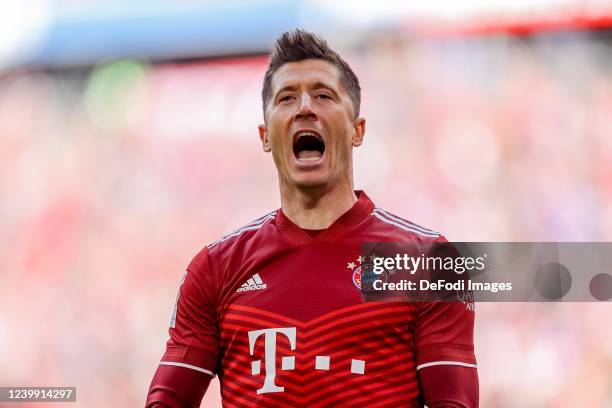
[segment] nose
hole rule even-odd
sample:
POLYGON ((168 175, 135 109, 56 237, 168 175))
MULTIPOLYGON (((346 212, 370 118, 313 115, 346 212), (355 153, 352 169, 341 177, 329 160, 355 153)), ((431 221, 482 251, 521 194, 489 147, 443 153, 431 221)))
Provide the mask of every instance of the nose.
POLYGON ((294 115, 294 120, 312 119, 316 119, 316 115, 312 98, 308 94, 304 94, 301 99, 297 110, 294 115))

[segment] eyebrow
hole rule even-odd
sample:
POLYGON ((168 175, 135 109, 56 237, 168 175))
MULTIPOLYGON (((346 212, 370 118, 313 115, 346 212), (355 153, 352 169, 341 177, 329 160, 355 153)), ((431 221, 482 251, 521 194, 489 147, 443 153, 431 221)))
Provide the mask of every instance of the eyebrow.
MULTIPOLYGON (((328 90, 333 93, 335 97, 339 97, 338 93, 334 90, 332 86, 322 81, 318 81, 308 87, 316 90, 323 88, 328 90)), ((280 94, 283 92, 288 91, 294 91, 298 88, 294 85, 286 85, 279 90, 275 93, 274 98, 275 98, 280 94)))

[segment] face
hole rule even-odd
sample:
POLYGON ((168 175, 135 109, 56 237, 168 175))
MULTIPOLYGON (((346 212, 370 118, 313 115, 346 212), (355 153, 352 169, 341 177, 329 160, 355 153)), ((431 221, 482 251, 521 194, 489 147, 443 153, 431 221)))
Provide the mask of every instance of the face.
POLYGON ((353 104, 347 91, 340 81, 340 72, 334 65, 322 60, 309 59, 285 64, 273 75, 271 97, 265 108, 265 124, 259 126, 260 137, 265 151, 271 151, 278 171, 281 184, 303 188, 331 186, 344 181, 352 182, 352 148, 361 145, 365 129, 365 119, 354 119, 353 104))

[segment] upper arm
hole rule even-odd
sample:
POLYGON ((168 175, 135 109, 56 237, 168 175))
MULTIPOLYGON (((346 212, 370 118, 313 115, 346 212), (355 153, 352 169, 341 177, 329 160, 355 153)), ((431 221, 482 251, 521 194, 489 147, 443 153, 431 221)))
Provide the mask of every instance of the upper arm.
POLYGON ((219 334, 217 316, 217 305, 218 295, 215 282, 212 276, 206 247, 191 262, 183 278, 172 317, 169 330, 170 338, 166 345, 166 350, 151 384, 147 400, 147 406, 153 406, 157 403, 161 406, 198 406, 209 383, 216 373, 219 355, 219 334))
MULTIPOLYGON (((478 406, 478 381, 476 360, 474 352, 474 329, 475 315, 473 302, 469 296, 470 300, 462 301, 458 298, 453 299, 449 298, 445 301, 436 301, 419 303, 414 329, 414 343, 417 371, 426 402, 435 406, 463 407, 461 405, 439 405, 441 401, 465 401, 464 406, 471 408, 478 406)), ((442 236, 439 242, 447 242, 442 236)))
POLYGON ((417 370, 434 365, 455 365, 476 368, 476 362, 473 343, 474 313, 472 306, 468 303, 454 301, 452 302, 431 302, 421 303, 415 323, 414 334, 415 338, 414 342, 417 366, 417 370))
POLYGON ((478 407, 478 381, 476 361, 474 354, 473 337, 474 312, 466 307, 463 302, 437 302, 421 304, 422 308, 415 329, 415 348, 417 371, 420 387, 426 403, 429 408, 474 408, 478 407))
POLYGON ((205 247, 194 259, 190 264, 180 286, 179 293, 169 331, 170 338, 164 355, 161 362, 162 365, 187 365, 196 370, 214 375, 216 370, 219 353, 219 334, 217 314, 217 305, 218 295, 216 289, 217 285, 212 276, 208 255, 208 251, 205 247))

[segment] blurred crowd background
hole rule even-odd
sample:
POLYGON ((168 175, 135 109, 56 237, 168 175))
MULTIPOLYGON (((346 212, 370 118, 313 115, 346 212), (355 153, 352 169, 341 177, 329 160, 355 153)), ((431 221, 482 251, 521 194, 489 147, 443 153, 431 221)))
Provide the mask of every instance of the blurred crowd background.
MULTIPOLYGON (((66 13, 50 47, 13 60, 0 51, 0 386, 35 385, 77 386, 77 407, 142 407, 151 377, 163 352, 170 316, 184 267, 205 244, 280 205, 273 159, 260 148, 256 125, 262 122, 260 91, 267 60, 265 53, 276 35, 307 18, 282 1, 263 5, 293 16, 285 25, 268 27, 257 44, 250 33, 259 26, 220 27, 233 34, 201 39, 200 49, 157 39, 147 47, 113 53, 95 49, 97 37, 79 32, 114 17, 120 32, 122 14, 116 10, 102 18, 77 19, 94 2, 79 2, 66 13), (77 39, 83 34, 72 53, 60 45, 77 39)), ((612 23, 612 8, 601 2, 546 1, 549 20, 526 7, 518 19, 503 8, 486 19, 442 14, 446 23, 422 18, 422 11, 390 9, 375 21, 358 25, 373 11, 359 9, 334 30, 314 25, 348 60, 362 82, 362 114, 367 120, 366 141, 355 153, 356 187, 367 191, 377 205, 441 232, 454 241, 612 241, 612 23), (578 18, 566 8, 571 3, 596 4, 600 8, 578 8, 578 18)), ((609 303, 477 304, 476 346, 483 408, 612 407, 612 308, 609 303)), ((146 30, 181 31, 181 23, 167 23, 156 13, 146 30)), ((221 406, 216 379, 201 406, 221 406)), ((122 34, 112 51, 137 43, 122 34)), ((346 16, 338 5, 324 16, 346 16)), ((210 20, 209 9, 198 10, 210 20)), ((24 16, 13 7, 11 16, 24 16)))

